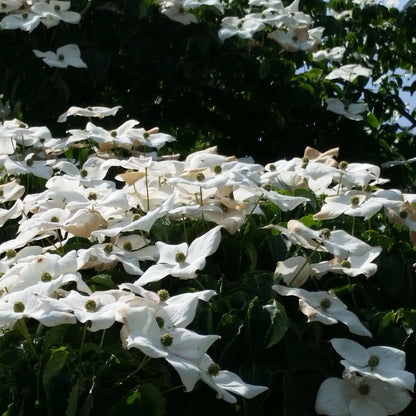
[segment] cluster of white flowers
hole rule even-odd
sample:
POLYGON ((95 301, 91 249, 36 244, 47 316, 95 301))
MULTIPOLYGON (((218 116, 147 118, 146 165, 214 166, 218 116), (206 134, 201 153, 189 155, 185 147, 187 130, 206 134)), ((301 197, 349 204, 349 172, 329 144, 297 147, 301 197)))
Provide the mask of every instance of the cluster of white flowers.
POLYGON ((405 409, 412 400, 408 390, 414 391, 415 375, 405 370, 405 353, 398 349, 386 346, 376 346, 365 348, 356 342, 348 339, 335 338, 330 341, 335 351, 344 359, 340 362, 345 368, 342 379, 332 377, 325 380, 321 385, 318 392, 315 407, 317 413, 330 416, 345 415, 357 416, 366 415, 395 415, 405 409))
POLYGON ((78 24, 81 18, 79 13, 69 10, 71 5, 70 1, 51 0, 47 1, 43 0, 0 0, 0 13, 7 14, 0 20, 0 28, 8 30, 20 29, 24 31, 31 32, 37 27, 42 24, 48 28, 55 26, 62 22, 73 24, 78 24))
MULTIPOLYGON (((403 194, 399 191, 377 189, 387 181, 380 178, 380 168, 371 164, 337 162, 338 148, 322 153, 308 146, 303 157, 276 161, 263 166, 250 160, 220 155, 215 147, 192 153, 182 162, 176 156, 158 156, 157 151, 175 138, 154 128, 148 130, 138 127, 139 121, 128 120, 116 129, 108 131, 88 121, 84 130, 69 130, 66 138, 54 138, 47 127, 31 127, 16 119, 0 123, 0 166, 1 172, 0 199, 0 227, 10 220, 18 221, 18 232, 0 245, 0 329, 12 328, 22 318, 29 317, 49 326, 78 322, 85 323, 90 331, 104 330, 117 322, 122 326, 121 339, 125 348, 136 348, 152 358, 165 358, 177 371, 187 391, 191 391, 199 379, 217 391, 219 397, 231 402, 237 401, 231 392, 249 398, 266 391, 266 387, 247 384, 235 374, 221 369, 206 352, 218 335, 199 335, 186 327, 193 321, 198 301, 209 302, 216 292, 208 290, 171 296, 164 290, 155 294, 143 286, 169 276, 180 279, 194 279, 205 266, 206 258, 218 250, 223 232, 234 234, 242 227, 249 215, 262 214, 261 203, 267 200, 286 212, 310 201, 308 197, 287 195, 289 191, 302 187, 319 195, 328 195, 322 208, 314 217, 321 220, 343 214, 369 218, 383 208, 391 219, 416 230, 415 209, 412 203, 416 196, 403 194), (185 218, 200 218, 213 227, 190 243, 170 244, 162 241, 150 242, 149 233, 157 220, 163 219, 167 225, 185 218), (82 269, 111 270, 120 263, 134 283, 123 283, 110 290, 93 292, 82 278, 82 269), (35 194, 28 194, 18 178, 28 173, 46 179, 45 191, 35 194), (95 149, 82 166, 64 155, 69 148, 84 146, 95 149), (67 251, 64 246, 75 237, 89 239, 90 247, 67 251), (115 168, 119 173, 112 178, 110 168, 115 168), (64 290, 69 282, 76 289, 64 290)), ((319 278, 329 272, 345 274, 349 276, 372 276, 377 268, 373 261, 381 251, 342 230, 312 229, 297 220, 290 220, 285 227, 274 225, 266 226, 282 234, 288 243, 312 252, 319 251, 334 256, 329 260, 312 265, 310 258, 299 255, 278 263, 275 274, 286 284, 272 286, 282 296, 298 296, 301 311, 311 320, 327 324, 345 323, 353 334, 371 337, 371 333, 347 307, 332 292, 310 292, 300 288, 310 277, 319 278)), ((347 398, 357 397, 363 403, 361 384, 377 391, 379 383, 392 383, 381 377, 382 363, 373 365, 367 373, 357 367, 362 362, 351 359, 347 367, 349 379, 324 383, 317 401, 317 411, 330 415, 341 414, 328 411, 326 388, 353 391, 347 398), (356 371, 366 379, 357 383, 356 371)), ((58 118, 61 123, 73 115, 99 118, 116 114, 120 107, 72 107, 58 118)), ((412 388, 412 375, 404 371, 404 357, 400 351, 400 371, 394 375, 404 382, 389 388, 393 395, 399 395, 401 407, 411 399, 402 390, 412 388)), ((342 355, 344 350, 337 340, 333 341, 334 348, 342 355)))
MULTIPOLYGON (((69 10, 71 6, 71 1, 53 0, 0 0, 0 14, 5 14, 0 23, 0 28, 6 30, 12 30, 19 29, 24 31, 31 32, 41 24, 48 28, 56 26, 62 22, 70 24, 78 24, 81 19, 81 15, 77 12, 69 10)), ((69 44, 61 46, 57 49, 56 53, 51 51, 42 52, 38 50, 32 50, 37 57, 42 58, 43 62, 52 67, 65 68, 69 66, 80 68, 85 68, 88 66, 82 60, 80 56, 81 54, 78 46, 74 44, 69 44)))

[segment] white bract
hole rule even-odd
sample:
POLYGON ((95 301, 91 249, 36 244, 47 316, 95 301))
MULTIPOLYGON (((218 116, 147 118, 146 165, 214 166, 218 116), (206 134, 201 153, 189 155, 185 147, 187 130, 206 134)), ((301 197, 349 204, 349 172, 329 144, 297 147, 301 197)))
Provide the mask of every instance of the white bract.
POLYGON ((33 50, 34 54, 38 57, 42 59, 48 66, 52 67, 65 68, 69 66, 80 68, 86 68, 87 66, 81 58, 81 53, 79 47, 75 44, 69 44, 61 47, 57 49, 56 53, 51 51, 44 52, 37 50, 33 50))

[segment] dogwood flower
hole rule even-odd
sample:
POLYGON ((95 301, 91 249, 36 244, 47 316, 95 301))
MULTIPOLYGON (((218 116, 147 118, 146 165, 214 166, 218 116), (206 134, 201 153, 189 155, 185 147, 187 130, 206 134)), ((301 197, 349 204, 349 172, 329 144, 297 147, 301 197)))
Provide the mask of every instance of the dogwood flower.
POLYGON ((169 275, 183 279, 192 279, 196 277, 196 271, 204 269, 206 262, 206 257, 214 253, 217 249, 221 240, 220 226, 216 226, 205 234, 195 239, 190 245, 183 243, 176 245, 170 245, 160 241, 156 242, 156 246, 159 252, 159 260, 156 264, 148 268, 140 278, 133 283, 139 286, 160 280, 166 276, 169 275))
POLYGON ((229 403, 236 403, 237 399, 231 394, 229 392, 239 395, 248 399, 252 398, 264 392, 268 389, 266 386, 259 386, 246 383, 236 374, 227 370, 221 370, 220 366, 214 362, 208 354, 205 354, 198 364, 200 371, 200 377, 203 382, 212 388, 217 392, 217 398, 222 399, 229 403))
POLYGON ((360 121, 364 119, 361 113, 366 112, 369 106, 365 103, 358 103, 346 104, 340 100, 335 98, 327 98, 325 101, 327 105, 327 110, 346 117, 347 118, 354 121, 360 121))
POLYGON ((59 116, 57 121, 61 123, 66 121, 68 116, 97 117, 101 119, 102 118, 115 115, 122 106, 116 106, 111 108, 105 107, 95 106, 84 108, 73 106, 71 106, 67 111, 59 116))
POLYGON ((33 50, 33 53, 38 57, 42 59, 48 66, 52 67, 65 68, 71 66, 78 68, 86 68, 87 66, 81 58, 81 53, 78 46, 74 44, 67 44, 57 49, 56 53, 52 52, 53 51, 42 52, 38 50, 33 50))
POLYGON ((339 78, 351 82, 355 80, 358 76, 362 76, 368 78, 371 76, 372 70, 369 68, 364 67, 358 64, 347 64, 349 65, 344 65, 331 71, 325 78, 331 80, 339 78))
POLYGON ((252 39, 254 34, 264 29, 265 25, 262 21, 258 19, 248 18, 240 18, 233 16, 228 16, 223 18, 221 23, 221 27, 219 30, 218 35, 221 41, 229 38, 233 36, 237 36, 244 39, 252 39))
POLYGON ((309 322, 313 322, 317 321, 327 325, 332 325, 341 322, 345 324, 352 333, 363 336, 372 337, 371 332, 365 327, 354 313, 347 310, 347 306, 332 292, 320 291, 312 292, 299 288, 291 288, 279 285, 275 285, 271 288, 283 296, 297 296, 299 299, 299 307, 303 314, 307 316, 309 322))
POLYGON ((375 378, 381 380, 399 388, 403 388, 414 391, 415 377, 413 373, 404 370, 405 366, 405 352, 396 348, 385 346, 376 346, 365 348, 356 342, 345 338, 333 338, 330 342, 337 353, 342 356, 341 364, 344 366, 347 373, 356 373, 369 378, 375 378))
POLYGON ((45 26, 50 27, 58 25, 62 21, 66 23, 75 24, 79 23, 81 16, 79 13, 69 10, 71 3, 68 1, 50 0, 49 3, 42 1, 34 3, 31 7, 31 11, 41 16, 41 21, 45 26))
POLYGON ((332 377, 325 380, 319 388, 315 404, 315 411, 319 414, 331 416, 357 416, 372 415, 377 416, 396 415, 402 411, 408 406, 412 399, 407 390, 376 379, 353 376, 346 379, 340 379, 332 377))

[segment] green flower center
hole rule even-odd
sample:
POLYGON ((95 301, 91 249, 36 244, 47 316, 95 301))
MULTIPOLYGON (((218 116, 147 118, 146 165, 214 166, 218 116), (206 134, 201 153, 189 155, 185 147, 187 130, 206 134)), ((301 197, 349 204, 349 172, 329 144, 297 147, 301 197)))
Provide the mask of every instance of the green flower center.
POLYGON ((162 335, 160 339, 160 343, 161 342, 163 346, 167 347, 172 345, 173 341, 173 336, 171 334, 167 333, 163 335, 162 335))
POLYGON ((378 356, 373 355, 372 357, 371 355, 368 361, 368 366, 370 366, 372 370, 373 369, 379 365, 380 360, 378 356))
POLYGON ((44 271, 43 273, 42 271, 41 277, 41 281, 44 282, 50 282, 52 280, 53 276, 52 277, 51 273, 44 271))
POLYGON ((220 174, 222 171, 222 167, 219 165, 215 165, 213 168, 214 173, 216 174, 220 174))
POLYGON ((164 289, 160 289, 157 293, 159 297, 160 301, 162 301, 163 302, 168 300, 170 296, 168 291, 164 289))
POLYGON ((208 367, 207 369, 207 373, 212 376, 217 376, 220 370, 220 366, 219 365, 215 363, 211 363, 208 367))
POLYGON ((270 164, 269 167, 269 169, 271 172, 276 170, 276 168, 275 164, 270 164))
POLYGON ((307 166, 309 162, 309 158, 305 157, 303 157, 301 161, 301 166, 302 168, 306 168, 306 166, 307 166))
POLYGON ((59 222, 59 218, 57 216, 53 216, 50 218, 50 222, 57 223, 59 222))
POLYGON ((129 251, 133 250, 132 249, 132 243, 130 241, 126 241, 123 245, 123 249, 129 251))
MULTIPOLYGON (((338 166, 339 169, 344 170, 348 167, 348 162, 344 161, 341 161, 338 166)), ((348 111, 348 108, 347 109, 348 111)))
POLYGON ((113 245, 111 244, 106 244, 104 248, 104 252, 108 255, 112 253, 111 252, 113 251, 113 245))
POLYGON ((88 195, 88 199, 91 200, 97 200, 97 194, 93 192, 92 192, 88 195))
POLYGON ((146 139, 147 139, 151 136, 150 135, 148 132, 144 132, 143 134, 143 138, 146 139))
POLYGON ((322 309, 326 310, 330 308, 331 304, 332 304, 330 299, 326 298, 322 300, 321 299, 320 305, 322 308, 322 309))
POLYGON ((8 258, 12 258, 16 256, 17 254, 17 253, 14 249, 10 249, 6 251, 6 257, 8 258))
POLYGON ((175 255, 175 261, 180 264, 185 262, 186 258, 186 256, 182 251, 178 251, 175 255))
POLYGON ((360 201, 359 197, 356 195, 355 195, 351 197, 350 200, 351 205, 354 207, 358 206, 360 201))
POLYGON ((25 306, 23 302, 19 301, 17 302, 15 302, 13 306, 13 309, 15 313, 21 313, 25 310, 25 306))
POLYGON ((85 305, 85 309, 90 312, 95 312, 97 308, 97 303, 92 299, 90 299, 86 301, 84 307, 85 305))
POLYGON ((360 384, 358 388, 358 390, 360 394, 365 396, 369 394, 370 390, 370 388, 368 384, 360 384))
POLYGON ((347 268, 351 268, 351 266, 352 266, 350 261, 348 260, 343 260, 341 263, 341 267, 347 268))
POLYGON ((88 173, 87 170, 84 169, 80 171, 80 176, 83 178, 87 177, 88 173))
POLYGON ((30 167, 33 166, 34 163, 32 159, 27 159, 26 161, 26 165, 30 167))
POLYGON ((161 328, 164 326, 164 319, 162 317, 158 316, 156 316, 155 319, 160 329, 161 328))
POLYGON ((58 55, 58 60, 62 62, 63 60, 64 62, 65 56, 63 54, 59 54, 61 55, 58 55))
POLYGON ((403 210, 399 212, 399 214, 400 218, 405 219, 408 217, 408 212, 403 210))
POLYGON ((196 175, 196 180, 199 182, 201 182, 205 180, 205 175, 201 172, 196 175))

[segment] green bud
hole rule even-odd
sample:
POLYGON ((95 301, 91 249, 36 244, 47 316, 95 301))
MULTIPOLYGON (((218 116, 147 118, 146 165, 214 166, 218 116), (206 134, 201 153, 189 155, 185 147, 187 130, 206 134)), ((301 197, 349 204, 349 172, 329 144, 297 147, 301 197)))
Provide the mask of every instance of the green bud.
POLYGON ((359 197, 356 195, 355 195, 350 198, 350 204, 354 207, 358 206, 360 201, 359 197))
POLYGON ((368 361, 368 366, 372 367, 370 368, 372 369, 378 366, 380 360, 378 356, 373 355, 372 357, 371 355, 368 361))
POLYGON ((344 161, 341 161, 338 166, 339 169, 343 170, 347 169, 348 165, 348 162, 344 161))
POLYGON ((196 175, 196 180, 199 182, 201 182, 205 180, 205 175, 201 172, 196 175))
POLYGON ((88 195, 88 199, 91 200, 97 200, 97 194, 93 192, 92 192, 88 195))
POLYGON ((368 395, 370 391, 370 388, 368 384, 360 384, 358 388, 359 393, 364 396, 368 395))
POLYGON ((320 306, 325 310, 329 309, 332 303, 330 299, 326 298, 324 299, 320 302, 320 306))
POLYGON ((19 301, 14 303, 13 309, 15 313, 21 313, 25 310, 25 306, 23 302, 19 301))
POLYGON ((160 329, 161 328, 164 326, 164 319, 162 317, 158 316, 156 316, 155 319, 160 329))
POLYGON ((108 255, 111 254, 112 250, 113 252, 113 246, 110 242, 109 244, 106 244, 104 248, 104 252, 108 255))
POLYGON ((173 341, 173 336, 171 334, 167 333, 165 333, 165 334, 161 336, 160 341, 161 342, 163 346, 167 347, 172 345, 173 341))
POLYGON ((50 218, 50 222, 57 223, 59 222, 59 217, 55 216, 53 216, 50 218))
POLYGON ((222 171, 222 167, 219 165, 215 165, 213 168, 214 173, 216 174, 220 174, 222 171))
POLYGON ((53 275, 52 277, 51 273, 44 271, 43 273, 42 271, 41 277, 41 281, 44 282, 49 282, 53 279, 53 275))
POLYGON ((212 376, 217 376, 220 370, 220 366, 219 365, 215 363, 211 363, 208 367, 207 369, 207 373, 212 376))
POLYGON ((80 171, 80 175, 83 179, 84 178, 88 176, 88 174, 87 170, 83 169, 80 171))
POLYGON ((84 307, 85 305, 85 309, 90 312, 95 312, 97 308, 97 303, 92 299, 90 299, 86 301, 84 307))
POLYGON ((351 268, 351 266, 352 266, 350 261, 348 260, 343 260, 341 263, 341 267, 347 268, 351 268))
POLYGON ((175 255, 175 261, 180 264, 185 262, 186 258, 186 256, 182 251, 178 251, 175 255))
POLYGON ((331 230, 328 228, 325 228, 321 229, 319 233, 319 237, 323 239, 327 239, 329 238, 331 234, 331 230))
POLYGON ((159 297, 160 301, 164 302, 164 301, 168 300, 170 296, 168 291, 164 289, 160 289, 157 293, 159 297))
POLYGON ((123 249, 129 251, 133 250, 132 249, 132 243, 130 241, 126 241, 123 245, 123 249))
POLYGON ((14 249, 10 249, 6 251, 6 257, 8 258, 12 258, 16 256, 17 254, 17 253, 14 249))

